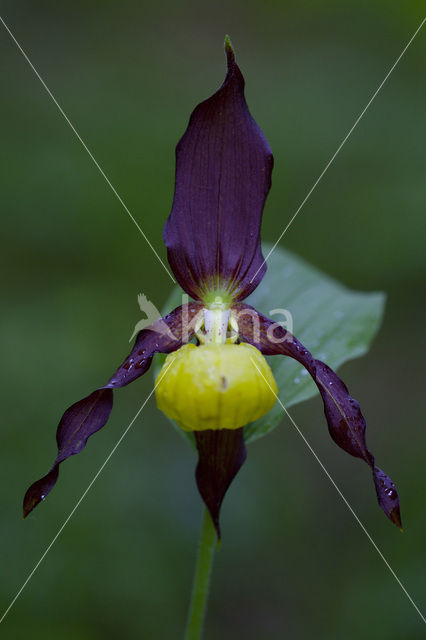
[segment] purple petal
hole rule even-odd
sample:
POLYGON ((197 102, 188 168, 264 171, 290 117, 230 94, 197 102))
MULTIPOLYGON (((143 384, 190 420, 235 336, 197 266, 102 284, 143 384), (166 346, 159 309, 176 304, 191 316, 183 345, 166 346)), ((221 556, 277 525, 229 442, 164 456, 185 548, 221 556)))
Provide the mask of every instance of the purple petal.
POLYGON ((198 303, 191 303, 176 309, 170 314, 139 333, 132 351, 107 384, 71 406, 64 413, 57 429, 57 437, 58 454, 51 469, 48 474, 33 484, 25 494, 23 507, 25 518, 41 500, 43 500, 56 484, 59 472, 59 465, 70 456, 80 452, 84 448, 89 437, 104 426, 108 420, 113 404, 113 389, 125 386, 146 372, 151 363, 153 355, 157 352, 168 353, 177 349, 190 340, 194 332, 194 320, 201 307, 198 303))
POLYGON ((244 95, 244 79, 235 61, 231 44, 226 43, 228 72, 222 87, 212 96, 197 106, 191 116, 187 130, 176 148, 176 179, 173 207, 164 229, 164 237, 170 265, 181 287, 195 299, 203 299, 209 290, 226 292, 235 300, 244 299, 257 287, 266 270, 260 244, 260 226, 263 207, 270 188, 273 157, 266 139, 249 112, 244 95))
POLYGON ((246 459, 246 449, 243 434, 243 428, 233 430, 227 429, 194 431, 199 457, 199 461, 196 470, 196 481, 201 496, 211 515, 219 540, 220 536, 219 515, 223 499, 231 483, 246 459))
POLYGON ((371 468, 380 507, 396 526, 401 528, 401 524, 398 495, 395 486, 389 477, 375 465, 374 457, 367 447, 365 437, 366 423, 358 402, 351 397, 345 384, 328 365, 314 358, 308 350, 290 333, 278 324, 267 318, 248 305, 238 304, 232 310, 238 314, 239 335, 242 341, 250 343, 256 347, 265 355, 284 355, 292 357, 302 364, 312 377, 318 388, 324 404, 324 410, 331 436, 338 446, 351 455, 363 459, 371 468))
POLYGON ((396 526, 402 531, 402 526, 401 522, 399 498, 395 485, 392 481, 382 470, 375 466, 373 472, 373 476, 375 484, 378 501, 380 506, 396 526))
POLYGON ((179 307, 163 318, 159 319, 154 324, 138 333, 134 346, 131 352, 104 387, 116 388, 125 386, 144 374, 150 367, 153 355, 158 352, 169 353, 179 348, 190 340, 194 334, 194 325, 197 314, 201 312, 202 304, 193 302, 179 307))
POLYGON ((26 517, 39 502, 45 498, 55 485, 59 474, 59 464, 68 457, 82 451, 89 437, 104 426, 108 419, 112 409, 113 401, 113 393, 111 389, 99 389, 66 410, 58 426, 57 433, 58 456, 48 474, 29 487, 24 498, 24 517, 26 517))

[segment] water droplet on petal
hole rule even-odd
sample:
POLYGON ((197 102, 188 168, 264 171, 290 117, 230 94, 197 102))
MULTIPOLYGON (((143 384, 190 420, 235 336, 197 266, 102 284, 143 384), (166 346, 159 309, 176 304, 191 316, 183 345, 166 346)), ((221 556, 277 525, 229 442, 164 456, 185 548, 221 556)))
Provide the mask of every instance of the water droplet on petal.
POLYGON ((396 495, 397 495, 395 490, 391 488, 389 488, 385 490, 385 492, 388 496, 388 497, 392 499, 396 499, 396 495))

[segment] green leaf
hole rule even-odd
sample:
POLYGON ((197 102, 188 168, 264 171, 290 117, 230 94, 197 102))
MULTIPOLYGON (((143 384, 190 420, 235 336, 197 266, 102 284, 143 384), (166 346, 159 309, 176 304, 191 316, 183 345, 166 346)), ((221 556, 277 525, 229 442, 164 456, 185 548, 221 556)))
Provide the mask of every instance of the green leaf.
MULTIPOLYGON (((322 360, 335 370, 345 362, 366 353, 381 323, 386 295, 380 292, 366 293, 350 290, 287 250, 276 248, 268 260, 268 270, 263 280, 246 302, 277 322, 289 319, 273 310, 286 309, 291 315, 293 327, 287 321, 285 326, 309 349, 316 358, 322 360)), ((295 361, 286 357, 272 356, 267 358, 276 378, 280 399, 286 408, 310 398, 318 393, 316 386, 304 368, 295 361)), ((246 442, 251 442, 265 435, 279 423, 283 415, 283 410, 278 401, 269 413, 260 419, 246 426, 245 431, 246 442)), ((164 314, 182 303, 182 291, 176 286, 165 305, 164 314)), ((264 256, 271 248, 264 244, 264 256)))

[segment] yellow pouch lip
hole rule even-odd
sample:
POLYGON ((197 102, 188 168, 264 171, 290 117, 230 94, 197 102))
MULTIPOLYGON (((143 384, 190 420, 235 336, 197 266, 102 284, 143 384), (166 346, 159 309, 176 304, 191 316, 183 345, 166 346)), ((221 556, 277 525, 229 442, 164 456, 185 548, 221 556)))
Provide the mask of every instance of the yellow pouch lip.
POLYGON ((278 390, 271 369, 260 351, 253 346, 246 343, 234 344, 208 344, 196 346, 190 342, 168 356, 156 380, 156 396, 158 408, 170 418, 176 421, 184 431, 200 431, 208 429, 237 429, 265 415, 275 403, 278 390))

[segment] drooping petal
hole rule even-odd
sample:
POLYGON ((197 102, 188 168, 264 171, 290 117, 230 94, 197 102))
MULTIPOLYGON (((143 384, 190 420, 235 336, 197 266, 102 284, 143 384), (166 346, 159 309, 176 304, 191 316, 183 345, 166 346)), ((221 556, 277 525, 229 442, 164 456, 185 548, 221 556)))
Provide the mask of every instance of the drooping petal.
POLYGON ((308 350, 290 333, 277 323, 267 318, 248 305, 238 304, 233 309, 237 316, 240 339, 255 346, 265 355, 284 355, 292 357, 305 367, 317 385, 324 404, 324 410, 331 436, 338 446, 351 455, 363 459, 371 467, 379 504, 384 512, 396 526, 401 527, 399 500, 395 485, 387 475, 376 466, 374 457, 367 447, 365 437, 366 423, 358 402, 351 397, 345 384, 328 365, 314 358, 308 350))
POLYGON ((81 451, 84 447, 89 437, 104 426, 108 419, 112 409, 113 401, 113 393, 111 389, 99 389, 68 408, 63 415, 57 429, 57 436, 58 455, 51 469, 44 477, 32 484, 25 494, 23 507, 25 518, 35 506, 48 495, 56 483, 59 473, 59 464, 68 457, 81 451))
POLYGON ((223 499, 231 483, 246 459, 246 449, 243 434, 243 428, 237 429, 227 429, 196 431, 195 435, 199 458, 198 464, 196 468, 196 481, 201 496, 211 515, 219 540, 220 536, 219 515, 223 499))
POLYGON ((227 39, 225 46, 228 64, 228 72, 222 87, 212 96, 197 106, 191 116, 187 130, 176 148, 176 179, 173 207, 164 229, 164 237, 170 265, 181 287, 195 299, 205 299, 207 292, 227 293, 234 300, 244 299, 258 285, 266 270, 260 246, 260 228, 263 206, 270 188, 273 157, 266 139, 249 112, 244 95, 244 79, 236 63, 231 44, 227 39))
POLYGON ((190 340, 194 332, 194 320, 201 307, 197 302, 183 305, 138 334, 132 351, 110 379, 107 384, 71 406, 64 413, 58 426, 56 435, 58 450, 58 454, 48 474, 30 486, 25 495, 23 507, 25 517, 46 497, 56 483, 59 472, 59 465, 70 456, 80 452, 84 448, 89 437, 105 425, 111 412, 113 404, 113 389, 125 386, 146 372, 150 366, 154 353, 169 353, 181 347, 183 343, 190 340))

